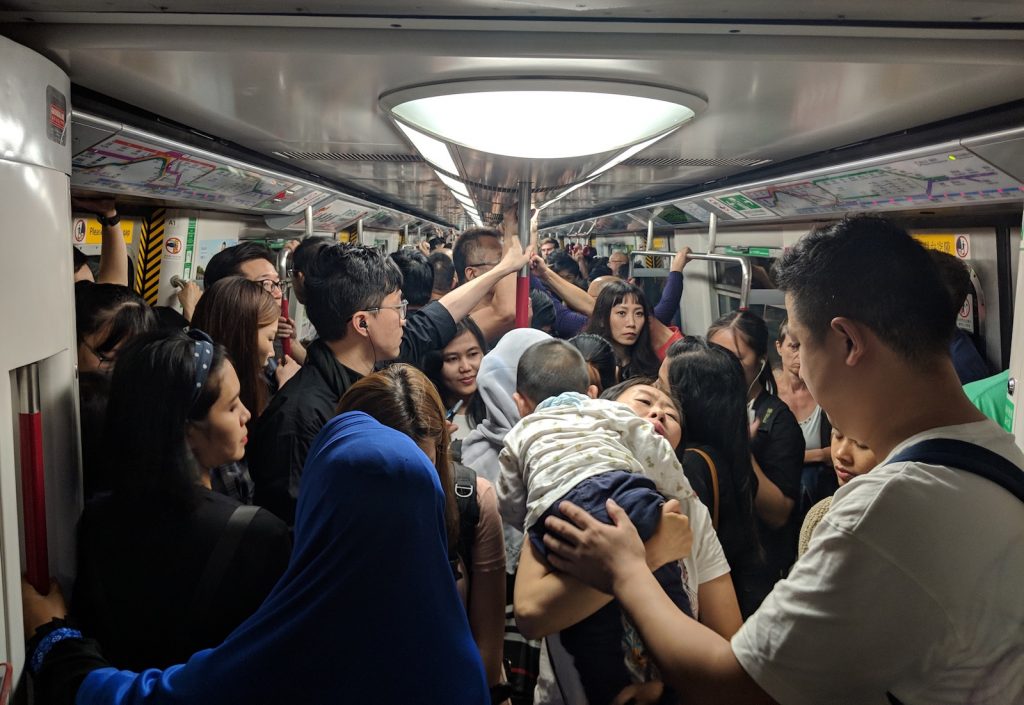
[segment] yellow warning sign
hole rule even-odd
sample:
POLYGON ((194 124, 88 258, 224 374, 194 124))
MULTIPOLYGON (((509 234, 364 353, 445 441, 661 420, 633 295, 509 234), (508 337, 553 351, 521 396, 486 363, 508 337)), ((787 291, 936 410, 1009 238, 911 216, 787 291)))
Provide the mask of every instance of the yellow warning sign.
POLYGON ((965 234, 916 234, 912 236, 926 248, 939 251, 964 259, 970 259, 970 236, 965 234))
MULTIPOLYGON (((73 221, 73 239, 75 245, 100 245, 102 241, 102 227, 96 219, 76 218, 73 221)), ((120 223, 124 239, 126 244, 131 244, 134 232, 138 225, 133 220, 122 219, 120 223)))
POLYGON ((145 223, 141 237, 136 267, 136 276, 135 291, 149 303, 155 305, 157 301, 160 275, 160 264, 163 250, 166 215, 166 209, 160 208, 155 210, 145 223))

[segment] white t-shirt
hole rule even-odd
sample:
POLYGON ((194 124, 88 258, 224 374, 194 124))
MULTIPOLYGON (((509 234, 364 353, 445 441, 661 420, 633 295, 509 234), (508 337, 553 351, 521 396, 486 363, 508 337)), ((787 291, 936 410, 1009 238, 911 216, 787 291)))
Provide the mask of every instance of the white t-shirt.
MULTIPOLYGON (((837 491, 832 507, 813 534, 808 551, 732 639, 732 649, 745 671, 781 705, 886 704, 888 690, 906 705, 992 705, 1024 702, 1024 506, 1015 496, 993 482, 965 471, 916 463, 883 464, 837 491)), ((912 437, 894 449, 893 454, 920 440, 951 437, 980 445, 1024 467, 1024 456, 1007 433, 989 421, 934 429, 912 437)))

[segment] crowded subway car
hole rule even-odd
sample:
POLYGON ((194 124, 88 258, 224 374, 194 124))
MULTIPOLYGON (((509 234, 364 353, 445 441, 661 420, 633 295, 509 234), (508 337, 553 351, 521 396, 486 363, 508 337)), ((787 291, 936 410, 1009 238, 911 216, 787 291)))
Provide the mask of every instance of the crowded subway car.
POLYGON ((999 1, 537 2, 240 3, 13 0, 0 4, 0 197, 3 219, 0 409, 0 703, 368 703, 594 705, 632 703, 931 704, 1024 702, 1024 405, 1015 402, 1024 363, 1021 266, 1024 195, 1024 6, 999 1))

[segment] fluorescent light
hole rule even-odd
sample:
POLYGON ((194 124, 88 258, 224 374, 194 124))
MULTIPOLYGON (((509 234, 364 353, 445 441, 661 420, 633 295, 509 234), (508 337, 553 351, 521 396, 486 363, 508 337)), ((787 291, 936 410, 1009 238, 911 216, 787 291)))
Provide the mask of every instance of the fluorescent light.
POLYGON ((624 151, 601 167, 591 173, 588 178, 595 177, 633 156, 649 146, 660 140, 675 130, 671 130, 644 142, 632 146, 624 151))
POLYGON ((435 171, 435 173, 441 181, 453 191, 460 193, 466 196, 470 196, 467 186, 461 182, 438 171, 435 171))
POLYGON ((453 197, 461 203, 465 205, 471 206, 475 206, 474 201, 470 198, 462 195, 452 190, 453 197))
POLYGON ((708 105, 702 98, 682 91, 651 86, 599 80, 494 78, 433 84, 398 90, 380 97, 381 104, 398 122, 451 143, 488 153, 524 158, 566 158, 614 151, 666 134, 691 119, 708 105))
POLYGON ((420 153, 426 160, 443 170, 454 174, 459 173, 446 144, 411 127, 398 123, 399 127, 420 153))

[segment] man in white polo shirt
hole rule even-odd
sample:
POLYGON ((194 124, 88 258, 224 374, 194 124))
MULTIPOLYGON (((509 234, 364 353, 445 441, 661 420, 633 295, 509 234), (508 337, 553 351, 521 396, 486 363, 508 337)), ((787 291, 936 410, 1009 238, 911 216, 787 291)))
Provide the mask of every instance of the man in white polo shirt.
POLYGON ((1007 433, 977 411, 964 395, 947 352, 951 328, 946 291, 929 256, 905 231, 880 218, 859 216, 806 236, 779 264, 775 280, 786 293, 790 332, 800 344, 801 373, 811 392, 840 429, 868 445, 883 460, 877 468, 840 488, 829 512, 814 533, 809 550, 729 643, 679 612, 663 595, 644 564, 643 548, 623 512, 614 507, 615 526, 602 524, 570 506, 562 509, 578 526, 550 519, 548 528, 564 537, 549 541, 553 565, 615 595, 634 621, 665 676, 687 702, 815 705, 860 703, 886 705, 1005 704, 1024 702, 1024 502, 998 482, 961 468, 972 463, 955 453, 949 462, 920 462, 921 448, 908 451, 912 459, 896 463, 889 460, 922 441, 936 438, 964 441, 996 453, 986 467, 1002 466, 1008 485, 1020 485, 1024 456, 1007 433))

